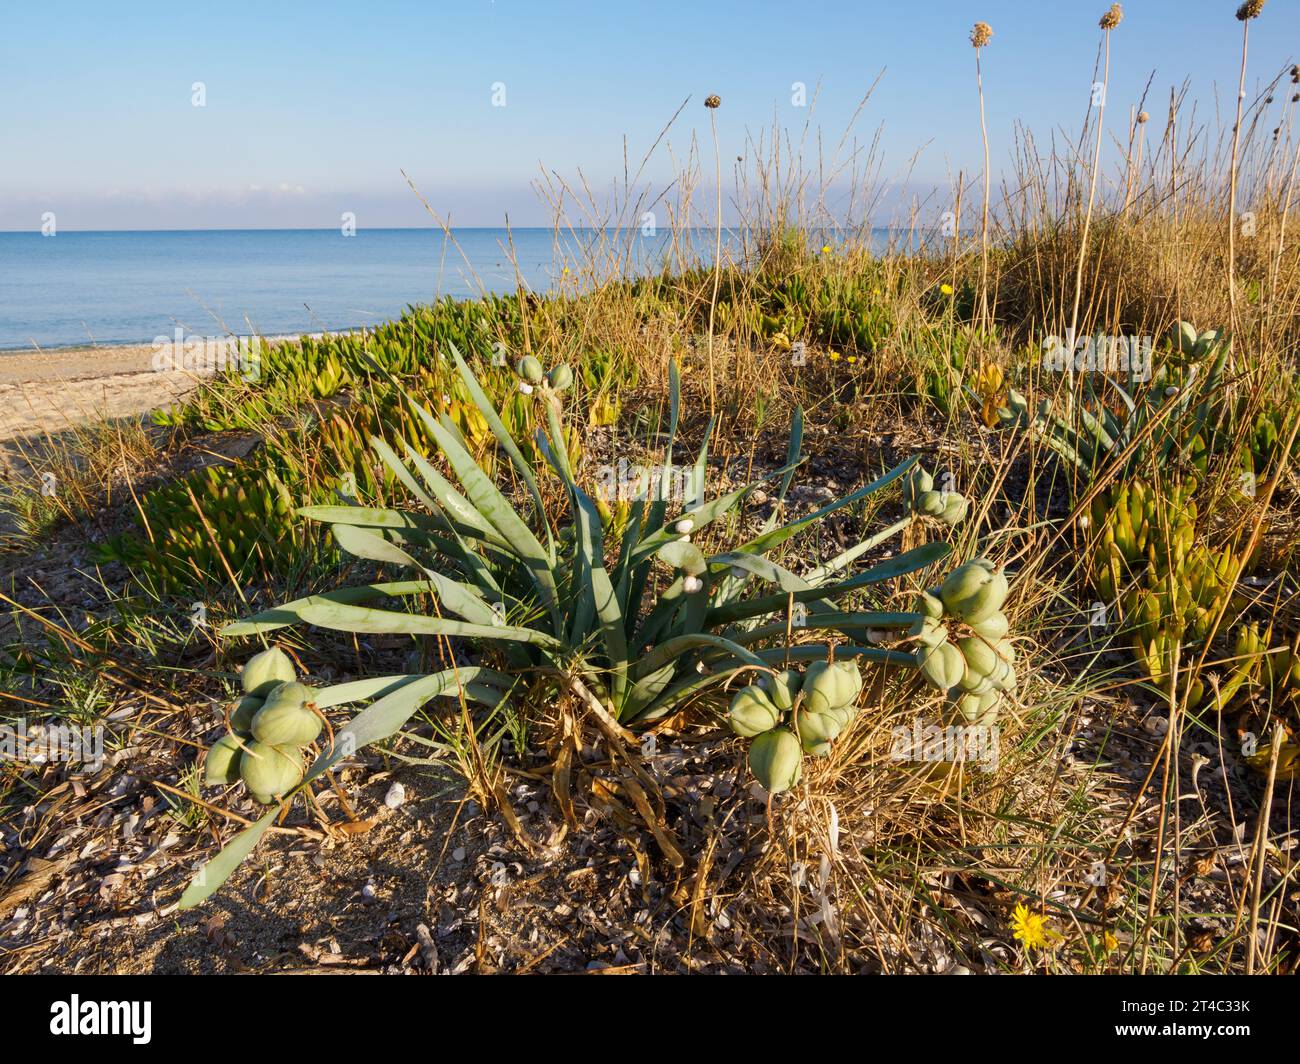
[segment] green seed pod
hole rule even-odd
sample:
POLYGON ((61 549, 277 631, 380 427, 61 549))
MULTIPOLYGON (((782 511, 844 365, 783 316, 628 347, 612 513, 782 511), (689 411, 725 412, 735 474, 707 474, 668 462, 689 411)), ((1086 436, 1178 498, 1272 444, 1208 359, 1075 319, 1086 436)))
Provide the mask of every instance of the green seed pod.
POLYGON ((318 715, 300 703, 296 705, 286 701, 269 702, 255 715, 252 725, 252 734, 257 741, 269 745, 300 749, 314 742, 323 728, 323 722, 318 715))
POLYGON ((240 760, 242 753, 237 736, 226 734, 209 748, 205 761, 204 786, 225 785, 235 783, 240 777, 240 760))
POLYGON ((519 376, 530 384, 540 384, 544 376, 544 370, 539 360, 533 356, 525 356, 519 360, 516 368, 519 376))
POLYGON ((1178 321, 1171 331, 1170 340, 1175 350, 1184 354, 1190 354, 1198 339, 1197 331, 1190 323, 1183 321, 1178 321))
POLYGON ((995 686, 989 678, 968 670, 949 693, 955 697, 961 693, 984 694, 997 690, 995 686))
POLYGON ((803 750, 815 756, 822 757, 829 755, 831 742, 838 737, 845 725, 839 714, 830 712, 819 713, 806 709, 801 709, 797 715, 798 730, 803 750))
POLYGON ((995 643, 1006 635, 1009 629, 1009 621, 1001 611, 996 611, 971 626, 979 636, 995 643))
POLYGON ((980 676, 991 677, 999 672, 999 667, 1006 664, 991 645, 978 637, 966 637, 957 641, 957 646, 965 660, 969 671, 980 676))
POLYGON ((944 500, 942 492, 931 490, 922 493, 918 496, 916 509, 929 516, 940 516, 944 511, 944 500))
POLYGON ((804 679, 803 692, 807 709, 814 713, 824 713, 831 709, 853 705, 862 687, 861 675, 856 663, 850 661, 830 662, 816 661, 809 665, 804 679))
POLYGON ((936 620, 926 617, 911 626, 908 631, 909 636, 918 640, 922 645, 930 647, 936 646, 946 641, 949 634, 948 629, 936 620))
POLYGON ((762 734, 753 739, 749 753, 749 763, 751 771, 762 786, 770 793, 780 793, 793 787, 801 778, 803 753, 799 740, 789 728, 778 728, 762 734))
POLYGON ((937 593, 923 591, 917 601, 917 610, 927 617, 934 620, 941 620, 944 614, 944 603, 937 593))
POLYGON ((755 737, 773 729, 780 721, 780 712, 767 696, 763 689, 755 685, 750 685, 737 691, 731 702, 728 714, 728 723, 736 734, 746 737, 755 737))
POLYGON ((966 497, 960 493, 950 492, 939 516, 950 527, 955 526, 966 518, 969 508, 969 503, 966 497))
POLYGON ((1192 349, 1193 357, 1199 359, 1208 356, 1219 342, 1222 334, 1220 330, 1210 329, 1201 333, 1192 349))
POLYGON ((946 691, 958 684, 966 674, 966 663, 960 651, 950 643, 946 642, 933 647, 923 647, 916 655, 920 670, 926 681, 939 690, 946 691))
POLYGON ((571 368, 566 363, 560 363, 553 367, 547 376, 550 386, 557 391, 563 391, 572 385, 574 378, 571 368))
POLYGON ((941 588, 941 596, 948 610, 969 624, 975 625, 1000 610, 1007 596, 1008 587, 1005 575, 985 560, 980 559, 959 567, 946 578, 941 588))
POLYGON ((294 681, 296 676, 292 661, 279 647, 273 647, 250 658, 241 672, 241 684, 245 693, 264 697, 273 688, 281 683, 294 681))
POLYGON ((800 673, 793 668, 772 674, 764 674, 759 681, 759 685, 778 709, 784 711, 792 709, 795 699, 800 691, 803 679, 800 673))
POLYGON ((309 686, 295 681, 279 684, 267 693, 265 700, 264 708, 282 705, 290 705, 296 707, 300 707, 313 700, 315 690, 309 686))
POLYGON ((985 569, 973 561, 958 567, 948 574, 939 589, 939 595, 947 610, 951 611, 955 603, 963 601, 980 589, 987 580, 988 575, 985 569))
POLYGON ((1002 693, 1014 690, 1018 681, 1014 666, 1000 659, 1000 666, 989 678, 994 688, 1002 693))
POLYGON ((296 751, 289 751, 267 744, 254 742, 247 744, 240 760, 240 775, 252 796, 262 804, 271 804, 302 781, 304 774, 301 758, 296 751))
POLYGON ((997 716, 997 708, 1002 696, 998 692, 991 690, 982 694, 964 693, 955 699, 956 708, 967 723, 989 725, 995 721, 997 716))
POLYGON ((230 727, 234 732, 245 736, 251 734, 253 717, 264 705, 264 699, 254 695, 245 695, 236 705, 230 714, 230 727))
POLYGON ((902 496, 904 504, 909 510, 916 510, 919 496, 933 487, 933 478, 918 464, 903 481, 902 488, 902 496))

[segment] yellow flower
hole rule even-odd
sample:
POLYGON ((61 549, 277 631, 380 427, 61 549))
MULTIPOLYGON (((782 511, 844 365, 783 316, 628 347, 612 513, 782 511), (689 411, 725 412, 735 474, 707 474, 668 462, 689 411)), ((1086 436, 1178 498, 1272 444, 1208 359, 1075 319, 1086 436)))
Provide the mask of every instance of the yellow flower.
POLYGON ((946 296, 952 296, 954 289, 946 283, 940 284, 940 292, 946 296))
POLYGON ((1015 939, 1021 941, 1027 949, 1049 949, 1063 937, 1046 925, 1046 918, 1040 914, 1032 914, 1023 903, 1018 903, 1013 911, 1012 926, 1015 939))
POLYGON ((1103 947, 1106 952, 1112 952, 1118 948, 1119 943, 1115 936, 1110 931, 1105 931, 1103 938, 1103 947))
POLYGON ((856 356, 851 355, 847 357, 847 361, 851 364, 856 363, 857 359, 856 356))
POLYGON ((821 254, 830 254, 832 250, 830 245, 824 245, 821 249, 821 254))
POLYGON ((562 274, 567 276, 570 272, 569 267, 565 266, 562 271, 562 274))
POLYGON ((831 352, 829 355, 829 359, 832 361, 837 361, 840 359, 840 355, 836 352, 831 352))

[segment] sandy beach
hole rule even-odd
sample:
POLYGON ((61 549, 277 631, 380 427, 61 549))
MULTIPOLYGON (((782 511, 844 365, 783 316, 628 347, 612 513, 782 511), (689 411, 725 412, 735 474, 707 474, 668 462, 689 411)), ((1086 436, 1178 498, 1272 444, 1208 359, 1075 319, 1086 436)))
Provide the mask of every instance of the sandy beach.
POLYGON ((0 353, 0 440, 62 431, 104 419, 138 416, 171 404, 195 387, 198 377, 192 372, 159 371, 154 368, 154 346, 144 344, 0 353))

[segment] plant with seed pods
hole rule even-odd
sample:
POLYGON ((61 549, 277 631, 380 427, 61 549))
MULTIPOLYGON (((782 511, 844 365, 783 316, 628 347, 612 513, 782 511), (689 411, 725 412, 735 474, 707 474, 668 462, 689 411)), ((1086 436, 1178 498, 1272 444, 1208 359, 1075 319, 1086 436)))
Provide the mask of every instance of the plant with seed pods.
MULTIPOLYGON (((409 445, 404 457, 377 436, 371 442, 377 454, 422 508, 408 511, 351 505, 305 507, 301 515, 330 524, 337 545, 358 558, 408 569, 410 579, 342 588, 284 604, 226 627, 225 636, 261 635, 294 623, 343 632, 445 637, 470 641, 491 657, 495 667, 453 669, 429 676, 389 678, 315 692, 317 708, 388 691, 340 735, 358 745, 391 735, 430 698, 462 687, 482 702, 499 703, 517 675, 545 676, 612 730, 653 721, 721 692, 734 676, 795 662, 825 662, 832 650, 825 640, 788 645, 788 609, 802 607, 801 632, 847 636, 833 651, 840 662, 915 666, 915 657, 904 651, 864 645, 870 632, 910 629, 919 619, 915 613, 851 609, 837 601, 934 564, 951 552, 945 543, 929 543, 847 576, 856 561, 915 521, 910 515, 801 577, 767 557, 769 551, 816 527, 825 516, 860 502, 907 474, 916 462, 910 458, 871 483, 802 517, 778 524, 782 504, 800 460, 803 415, 795 411, 785 467, 754 483, 715 498, 694 497, 671 517, 668 496, 680 414, 680 381, 675 363, 669 366, 669 421, 662 479, 653 497, 634 500, 616 542, 592 497, 578 484, 565 447, 562 395, 573 377, 562 364, 543 375, 540 364, 525 360, 518 366, 520 389, 541 407, 535 447, 563 487, 569 521, 557 528, 544 506, 538 469, 503 424, 467 363, 453 347, 452 357, 465 386, 517 476, 527 501, 521 514, 473 458, 453 420, 433 415, 408 394, 408 403, 436 443, 457 484, 409 445), (759 484, 779 479, 777 506, 756 536, 730 550, 708 554, 692 538, 734 512, 759 484), (399 608, 423 596, 437 600, 434 615, 399 608)), ((250 849, 261 821, 230 844, 209 867, 202 888, 192 887, 187 904, 201 902, 250 849)), ((338 738, 307 773, 302 788, 341 757, 338 738)), ((702 486, 712 422, 695 460, 693 484, 702 486)))
POLYGON ((953 570, 938 588, 922 593, 916 607, 920 616, 909 633, 920 646, 916 656, 921 675, 932 687, 947 693, 954 709, 967 724, 991 725, 996 722, 1002 697, 1017 686, 1015 645, 1009 637, 1009 621, 1002 611, 1009 589, 1005 574, 987 559, 978 558, 953 570))
MULTIPOLYGON (((1015 389, 1008 389, 1006 406, 997 413, 1003 427, 1028 427, 1060 456, 1090 478, 1128 454, 1123 463, 1126 470, 1166 467, 1175 460, 1186 458, 1203 471, 1211 439, 1217 439, 1228 407, 1222 383, 1231 348, 1218 329, 1198 333, 1187 323, 1179 321, 1170 334, 1170 361, 1156 368, 1143 388, 1135 375, 1131 392, 1110 376, 1083 372, 1078 397, 1073 388, 1064 394, 1064 409, 1058 412, 1049 398, 1042 399, 1036 414, 1030 414, 1027 398, 1015 389)), ((1104 348, 1106 340, 1100 337, 1095 341, 1104 348)))
POLYGON ((916 515, 930 517, 942 522, 950 527, 954 527, 966 518, 969 508, 969 501, 964 495, 948 488, 935 490, 933 477, 918 464, 904 482, 903 499, 905 506, 916 515))

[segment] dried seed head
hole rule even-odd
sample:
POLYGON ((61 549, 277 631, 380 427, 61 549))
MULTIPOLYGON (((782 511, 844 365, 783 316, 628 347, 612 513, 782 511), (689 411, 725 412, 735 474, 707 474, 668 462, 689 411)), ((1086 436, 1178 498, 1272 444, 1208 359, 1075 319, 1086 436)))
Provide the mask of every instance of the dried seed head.
POLYGON ((1123 17, 1122 6, 1118 3, 1112 3, 1109 9, 1102 17, 1099 23, 1101 29, 1109 31, 1113 29, 1119 25, 1123 17))
POLYGON ((993 32, 988 23, 980 21, 974 24, 970 37, 972 47, 979 48, 986 46, 993 36, 993 32))
POLYGON ((1141 111, 1137 116, 1136 121, 1140 124, 1146 124, 1149 120, 1149 114, 1145 111, 1141 111))
POLYGON ((1290 72, 1291 78, 1293 84, 1300 84, 1300 63, 1292 67, 1290 72))
POLYGON ((1256 18, 1261 14, 1266 0, 1247 0, 1237 9, 1236 16, 1237 20, 1244 22, 1256 18))
POLYGON ((718 95, 714 94, 707 97, 705 103, 706 108, 713 109, 717 109, 720 105, 721 100, 718 95))

